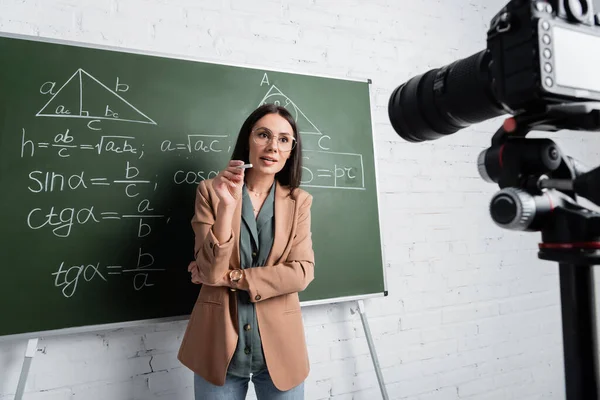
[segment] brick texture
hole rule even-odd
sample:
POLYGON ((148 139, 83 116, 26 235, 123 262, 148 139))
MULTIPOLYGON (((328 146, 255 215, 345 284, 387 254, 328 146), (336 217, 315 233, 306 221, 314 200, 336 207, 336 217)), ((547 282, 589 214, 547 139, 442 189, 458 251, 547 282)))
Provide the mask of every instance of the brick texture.
MULTIPOLYGON (((440 400, 501 399, 564 399, 564 388, 557 264, 537 260, 538 234, 504 231, 495 226, 488 215, 488 202, 498 188, 479 179, 475 160, 500 125, 501 118, 482 122, 445 139, 417 145, 405 142, 392 130, 387 113, 387 101, 392 90, 407 79, 483 49, 490 19, 506 2, 499 0, 408 1, 388 0, 221 0, 1 0, 0 5, 0 31, 185 55, 207 60, 346 77, 370 78, 373 82, 373 116, 379 175, 380 200, 389 297, 367 300, 366 307, 387 390, 392 399, 440 400)), ((43 338, 33 362, 26 390, 25 400, 119 400, 192 399, 192 374, 177 362, 176 353, 186 321, 124 329, 109 333, 43 338)), ((357 307, 353 304, 312 306, 303 310, 312 367, 306 386, 306 399, 371 400, 381 396, 357 307)), ((26 342, 0 343, 0 400, 13 399, 26 342)), ((599 160, 600 135, 563 132, 544 136, 555 138, 565 152, 592 166, 599 160)), ((249 398, 256 398, 251 387, 249 398)))

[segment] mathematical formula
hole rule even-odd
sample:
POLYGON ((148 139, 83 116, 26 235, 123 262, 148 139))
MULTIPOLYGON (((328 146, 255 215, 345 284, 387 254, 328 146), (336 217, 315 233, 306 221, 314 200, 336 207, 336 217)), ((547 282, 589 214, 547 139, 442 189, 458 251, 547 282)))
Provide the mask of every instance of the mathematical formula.
POLYGON ((93 280, 97 280, 108 282, 111 277, 130 275, 132 280, 133 290, 138 291, 146 287, 155 286, 149 274, 164 271, 166 270, 162 268, 152 268, 155 261, 154 257, 150 252, 145 252, 140 248, 138 252, 137 265, 133 268, 127 269, 120 265, 105 265, 100 262, 79 264, 71 265, 61 262, 57 270, 51 274, 54 278, 54 286, 60 290, 63 296, 69 298, 75 295, 81 281, 89 282, 93 280))

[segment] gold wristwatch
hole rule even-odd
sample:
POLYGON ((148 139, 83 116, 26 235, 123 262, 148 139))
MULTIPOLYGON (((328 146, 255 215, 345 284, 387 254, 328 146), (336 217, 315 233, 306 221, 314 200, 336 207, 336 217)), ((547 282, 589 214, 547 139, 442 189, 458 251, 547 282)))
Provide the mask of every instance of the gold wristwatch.
MULTIPOLYGON (((233 284, 237 284, 241 279, 243 276, 243 270, 241 269, 234 269, 229 272, 229 276, 230 280, 233 284)), ((231 291, 235 291, 238 289, 232 288, 230 288, 231 291)))

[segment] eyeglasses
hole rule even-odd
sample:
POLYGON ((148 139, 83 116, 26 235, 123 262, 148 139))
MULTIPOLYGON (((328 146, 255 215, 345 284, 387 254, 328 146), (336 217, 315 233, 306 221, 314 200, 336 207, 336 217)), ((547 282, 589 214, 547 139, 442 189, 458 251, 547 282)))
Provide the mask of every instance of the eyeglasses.
MULTIPOLYGON (((252 138, 255 143, 260 146, 265 146, 272 142, 273 138, 275 137, 272 132, 268 129, 264 128, 258 128, 252 132, 252 138)), ((277 137, 277 146, 279 150, 284 152, 288 152, 294 149, 296 145, 296 140, 293 136, 286 134, 277 137)))

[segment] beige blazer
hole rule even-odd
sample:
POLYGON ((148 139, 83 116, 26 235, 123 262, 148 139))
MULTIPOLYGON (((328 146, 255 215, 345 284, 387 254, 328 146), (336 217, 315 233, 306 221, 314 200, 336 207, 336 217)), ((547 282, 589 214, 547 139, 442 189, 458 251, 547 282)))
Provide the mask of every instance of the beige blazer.
MULTIPOLYGON (((289 188, 276 184, 274 213, 275 217, 274 241, 265 267, 245 269, 245 277, 251 301, 255 303, 266 363, 274 385, 281 390, 289 390, 305 380, 309 372, 309 363, 298 293, 306 288, 314 278, 314 256, 311 234, 311 212, 312 196, 302 189, 296 189, 291 196, 289 188)), ((222 280, 229 270, 240 267, 239 240, 241 219, 242 199, 238 201, 232 227, 232 237, 225 243, 218 242, 211 229, 215 221, 219 201, 210 179, 201 182, 197 188, 194 215, 191 222, 195 233, 195 247, 196 261, 203 284, 189 320, 178 355, 179 362, 215 385, 223 385, 228 367, 234 353, 238 338, 237 293, 224 286, 209 286, 222 280)))

